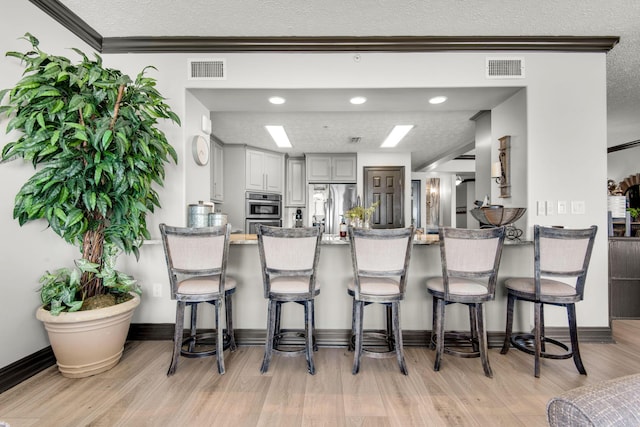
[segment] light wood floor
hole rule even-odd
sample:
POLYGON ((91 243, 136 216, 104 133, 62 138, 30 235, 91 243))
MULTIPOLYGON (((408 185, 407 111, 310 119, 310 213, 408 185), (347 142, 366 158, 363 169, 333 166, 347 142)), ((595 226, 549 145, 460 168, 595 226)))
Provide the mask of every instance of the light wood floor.
POLYGON ((165 374, 169 364, 171 345, 170 341, 149 341, 128 343, 122 361, 109 372, 93 377, 76 380, 64 378, 52 367, 0 395, 0 425, 7 422, 11 427, 32 426, 333 426, 409 426, 413 425, 546 426, 545 405, 551 397, 568 389, 603 380, 640 372, 640 321, 614 321, 613 328, 616 344, 582 344, 581 349, 588 376, 579 376, 571 360, 543 360, 540 379, 533 378, 533 357, 513 349, 505 356, 496 349, 490 349, 490 360, 494 373, 494 379, 485 378, 479 359, 463 359, 445 355, 440 372, 433 372, 434 353, 426 348, 408 347, 406 351, 409 376, 400 375, 395 359, 363 359, 360 374, 351 375, 352 354, 343 348, 322 348, 315 354, 317 375, 307 375, 304 357, 289 358, 274 356, 269 372, 263 376, 259 372, 263 347, 241 347, 234 353, 225 352, 226 375, 218 375, 213 358, 195 359, 181 358, 176 374, 169 378, 165 374))

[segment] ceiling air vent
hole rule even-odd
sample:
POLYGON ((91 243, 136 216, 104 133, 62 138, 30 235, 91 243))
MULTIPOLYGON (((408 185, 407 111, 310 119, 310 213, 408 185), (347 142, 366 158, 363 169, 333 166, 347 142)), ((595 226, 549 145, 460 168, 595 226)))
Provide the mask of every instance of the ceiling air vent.
POLYGON ((191 59, 188 61, 189 69, 189 80, 226 80, 226 59, 191 59))
POLYGON ((525 67, 523 58, 515 58, 511 57, 509 58, 504 57, 500 58, 486 58, 486 77, 490 79, 519 78, 525 78, 525 67))

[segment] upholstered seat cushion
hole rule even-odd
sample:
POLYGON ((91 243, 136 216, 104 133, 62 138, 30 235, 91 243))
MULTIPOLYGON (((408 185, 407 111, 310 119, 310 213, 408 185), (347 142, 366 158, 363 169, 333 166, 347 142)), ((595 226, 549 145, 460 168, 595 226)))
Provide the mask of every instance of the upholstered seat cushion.
MULTIPOLYGON (((178 283, 178 294, 191 295, 206 294, 218 292, 220 276, 216 276, 205 276, 192 278, 184 280, 178 283)), ((227 276, 225 282, 225 291, 237 288, 237 282, 234 278, 227 276)))
POLYGON ((635 374, 576 388, 563 393, 551 399, 547 405, 547 414, 549 425, 553 427, 558 426, 636 426, 640 425, 640 374, 635 374))
MULTIPOLYGON (((298 294, 307 293, 309 290, 309 276, 282 276, 280 277, 275 277, 271 279, 271 292, 278 294, 298 294)), ((319 291, 320 287, 319 282, 316 281, 315 291, 319 291)))
MULTIPOLYGON (((469 279, 456 277, 449 277, 449 290, 450 294, 459 295, 478 296, 487 295, 488 291, 486 285, 481 282, 469 279)), ((427 278, 426 285, 429 290, 438 293, 444 293, 444 286, 442 277, 427 278)))
MULTIPOLYGON (((576 288, 570 285, 559 281, 549 279, 541 278, 541 294, 551 296, 576 296, 576 288)), ((535 293, 535 286, 533 278, 510 278, 505 281, 506 288, 522 293, 528 293, 534 295, 535 293)))
MULTIPOLYGON (((360 293, 368 295, 396 295, 400 293, 399 286, 399 280, 391 278, 361 277, 360 280, 360 293)), ((348 284, 348 289, 353 292, 355 289, 355 283, 351 280, 348 284)))

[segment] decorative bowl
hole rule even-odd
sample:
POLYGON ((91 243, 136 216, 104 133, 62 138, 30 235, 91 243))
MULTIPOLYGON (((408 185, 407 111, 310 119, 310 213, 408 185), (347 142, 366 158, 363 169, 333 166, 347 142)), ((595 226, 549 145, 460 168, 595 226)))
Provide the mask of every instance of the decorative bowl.
POLYGON ((487 207, 474 208, 470 212, 479 222, 496 226, 508 225, 513 223, 522 217, 526 211, 526 208, 520 208, 504 207, 500 205, 491 205, 487 207))

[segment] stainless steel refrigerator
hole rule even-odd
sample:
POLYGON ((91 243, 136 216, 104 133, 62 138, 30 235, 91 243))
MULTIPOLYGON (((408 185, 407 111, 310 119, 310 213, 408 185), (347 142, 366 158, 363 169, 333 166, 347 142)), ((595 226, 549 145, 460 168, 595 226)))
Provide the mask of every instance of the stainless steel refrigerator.
POLYGON ((357 188, 356 184, 309 184, 308 195, 308 225, 320 224, 324 226, 324 232, 330 234, 338 234, 341 217, 345 212, 357 204, 357 188))

